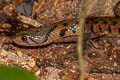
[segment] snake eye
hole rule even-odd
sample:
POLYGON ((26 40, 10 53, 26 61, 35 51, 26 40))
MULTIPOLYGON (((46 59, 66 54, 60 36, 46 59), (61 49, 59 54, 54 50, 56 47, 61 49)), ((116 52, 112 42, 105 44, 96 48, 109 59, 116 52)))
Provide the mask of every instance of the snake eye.
POLYGON ((22 36, 21 39, 23 41, 27 41, 27 37, 26 36, 22 36))

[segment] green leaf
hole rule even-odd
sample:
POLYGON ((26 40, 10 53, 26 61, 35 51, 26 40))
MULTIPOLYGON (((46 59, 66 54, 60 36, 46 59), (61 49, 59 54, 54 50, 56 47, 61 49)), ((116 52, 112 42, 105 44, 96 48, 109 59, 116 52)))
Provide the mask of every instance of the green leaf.
POLYGON ((37 78, 34 73, 27 71, 27 70, 15 67, 14 67, 0 66, 0 80, 37 80, 37 78))

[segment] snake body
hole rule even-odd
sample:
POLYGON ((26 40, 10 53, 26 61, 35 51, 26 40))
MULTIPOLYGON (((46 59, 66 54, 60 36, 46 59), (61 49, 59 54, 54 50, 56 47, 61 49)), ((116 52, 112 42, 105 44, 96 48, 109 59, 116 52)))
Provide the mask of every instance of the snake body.
MULTIPOLYGON (((57 42, 60 38, 64 38, 72 36, 74 36, 78 35, 78 29, 79 19, 75 18, 71 18, 73 19, 69 19, 58 22, 50 25, 38 28, 34 28, 26 30, 27 31, 22 31, 16 34, 15 34, 13 39, 14 43, 15 43, 22 46, 42 46, 52 43, 57 42)), ((120 35, 120 18, 114 17, 96 17, 92 18, 87 18, 86 21, 85 26, 84 33, 105 33, 107 32, 108 34, 115 35, 120 35)))

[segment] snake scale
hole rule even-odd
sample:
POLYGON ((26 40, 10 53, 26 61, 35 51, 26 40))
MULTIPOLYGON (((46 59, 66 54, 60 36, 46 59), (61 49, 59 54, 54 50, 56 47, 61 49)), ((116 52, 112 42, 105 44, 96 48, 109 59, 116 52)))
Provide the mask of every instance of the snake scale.
MULTIPOLYGON (((61 38, 69 37, 78 35, 78 30, 79 26, 78 28, 79 20, 76 18, 71 18, 73 19, 69 19, 65 20, 52 24, 51 25, 39 28, 35 28, 29 29, 25 31, 21 31, 21 32, 14 35, 13 39, 14 43, 15 43, 22 46, 43 46, 48 44, 53 43, 57 41, 61 38)), ((113 35, 119 36, 120 34, 120 18, 118 17, 95 17, 93 18, 87 18, 86 21, 85 26, 84 33, 107 33, 113 35)))

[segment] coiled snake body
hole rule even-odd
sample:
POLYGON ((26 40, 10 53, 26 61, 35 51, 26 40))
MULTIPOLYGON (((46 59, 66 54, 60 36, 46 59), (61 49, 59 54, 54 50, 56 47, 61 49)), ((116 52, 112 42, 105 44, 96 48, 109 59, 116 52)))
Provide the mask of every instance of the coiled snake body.
MULTIPOLYGON (((27 29, 29 30, 23 31, 14 35, 13 41, 17 44, 23 46, 41 46, 56 42, 58 40, 61 38, 70 37, 70 36, 74 36, 78 35, 78 26, 79 22, 78 19, 74 18, 75 19, 70 19, 58 22, 54 24, 47 26, 39 28, 27 29)), ((104 33, 106 32, 112 35, 114 34, 116 35, 120 35, 120 18, 110 17, 95 17, 93 18, 87 18, 86 21, 85 26, 84 33, 104 33)))

